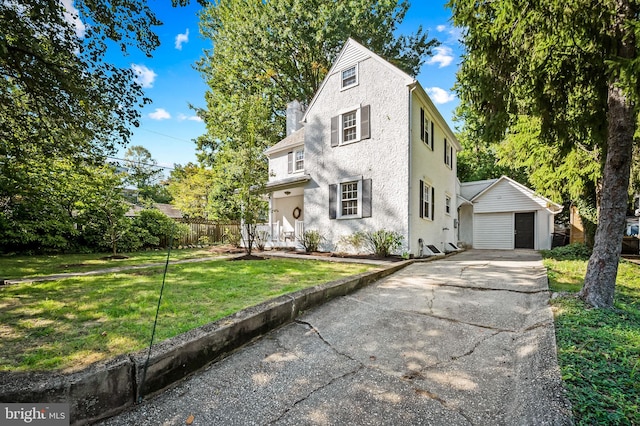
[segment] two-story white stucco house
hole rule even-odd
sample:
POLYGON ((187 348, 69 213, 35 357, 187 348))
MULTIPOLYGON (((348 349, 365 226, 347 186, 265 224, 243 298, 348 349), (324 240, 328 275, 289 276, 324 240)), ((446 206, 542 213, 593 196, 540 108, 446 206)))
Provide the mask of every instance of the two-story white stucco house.
POLYGON ((456 154, 461 148, 453 133, 418 81, 357 42, 349 38, 305 112, 296 101, 287 107, 287 137, 267 150, 270 175, 266 189, 270 207, 269 222, 266 226, 272 239, 271 245, 295 245, 296 239, 304 230, 318 230, 326 239, 322 249, 336 250, 342 237, 358 231, 385 229, 395 231, 404 237, 403 251, 417 256, 451 249, 448 243, 457 244, 457 201, 456 154))

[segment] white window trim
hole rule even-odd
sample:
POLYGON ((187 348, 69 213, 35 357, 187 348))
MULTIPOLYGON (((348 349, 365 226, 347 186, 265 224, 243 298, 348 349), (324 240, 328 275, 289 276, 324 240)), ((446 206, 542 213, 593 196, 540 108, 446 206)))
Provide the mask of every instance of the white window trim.
POLYGON ((361 141, 361 105, 359 104, 352 107, 341 110, 338 117, 339 123, 339 145, 346 145, 359 142, 361 141), (344 115, 355 111, 356 113, 356 139, 344 142, 344 121, 343 119, 344 115))
POLYGON ((362 176, 357 176, 353 177, 348 177, 339 181, 337 185, 337 189, 338 193, 337 195, 336 218, 339 219, 347 219, 362 218, 362 204, 363 182, 362 176), (350 215, 342 215, 342 184, 353 183, 357 183, 357 213, 350 215))
POLYGON ((343 69, 339 71, 341 91, 349 89, 358 85, 359 83, 359 73, 358 64, 353 65, 355 66, 350 66, 343 69), (355 69, 355 82, 346 86, 343 85, 344 82, 343 75, 344 72, 353 68, 355 69))
POLYGON ((292 174, 295 173, 300 173, 304 172, 304 147, 300 147, 302 148, 294 149, 293 152, 293 169, 292 174), (297 162, 296 157, 299 152, 302 152, 302 167, 298 169, 297 166, 297 162))
POLYGON ((452 198, 450 194, 449 193, 445 193, 445 214, 449 216, 451 216, 452 204, 451 205, 452 199, 452 198), (448 207, 448 212, 447 210, 448 207))

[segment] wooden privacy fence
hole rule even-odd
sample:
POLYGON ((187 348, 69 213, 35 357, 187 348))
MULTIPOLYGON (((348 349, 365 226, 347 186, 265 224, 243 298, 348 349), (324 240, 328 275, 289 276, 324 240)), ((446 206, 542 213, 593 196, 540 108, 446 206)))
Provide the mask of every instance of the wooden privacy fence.
MULTIPOLYGON (((187 225, 189 229, 185 235, 181 235, 174 238, 173 246, 183 246, 218 243, 234 243, 234 235, 239 235, 240 227, 239 223, 231 223, 223 224, 201 219, 174 219, 179 223, 187 225)), ((168 245, 168 241, 162 241, 161 244, 165 246, 168 245)))

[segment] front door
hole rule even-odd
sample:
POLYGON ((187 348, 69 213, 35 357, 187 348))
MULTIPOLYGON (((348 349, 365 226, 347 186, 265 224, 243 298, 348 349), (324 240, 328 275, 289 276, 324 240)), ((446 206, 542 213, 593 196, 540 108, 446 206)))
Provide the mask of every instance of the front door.
POLYGON ((535 212, 529 212, 527 213, 515 213, 515 228, 514 232, 515 236, 515 248, 517 249, 521 248, 526 249, 534 249, 534 240, 535 218, 535 212))

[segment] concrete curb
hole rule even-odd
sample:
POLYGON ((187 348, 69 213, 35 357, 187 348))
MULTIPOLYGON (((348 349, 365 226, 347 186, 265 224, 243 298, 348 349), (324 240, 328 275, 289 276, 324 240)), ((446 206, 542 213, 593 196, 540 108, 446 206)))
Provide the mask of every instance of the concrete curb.
POLYGON ((133 405, 142 398, 154 395, 202 368, 227 356, 245 344, 272 330, 293 320, 301 312, 364 287, 411 264, 414 259, 395 263, 381 269, 312 287, 279 297, 241 311, 233 315, 192 330, 157 344, 152 349, 144 383, 142 383, 148 349, 94 364, 80 371, 70 373, 48 372, 0 372, 0 402, 64 402, 70 404, 71 425, 89 424, 120 412, 133 405))

